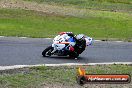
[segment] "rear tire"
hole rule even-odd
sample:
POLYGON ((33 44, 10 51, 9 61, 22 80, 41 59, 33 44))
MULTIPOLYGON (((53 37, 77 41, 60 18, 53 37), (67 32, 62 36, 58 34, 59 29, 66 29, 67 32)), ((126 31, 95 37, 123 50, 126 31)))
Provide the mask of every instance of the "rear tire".
POLYGON ((53 47, 51 46, 47 47, 42 53, 43 57, 47 57, 51 56, 51 52, 53 51, 53 47))
POLYGON ((80 57, 78 56, 80 55, 75 52, 71 52, 69 55, 69 57, 76 58, 80 57))

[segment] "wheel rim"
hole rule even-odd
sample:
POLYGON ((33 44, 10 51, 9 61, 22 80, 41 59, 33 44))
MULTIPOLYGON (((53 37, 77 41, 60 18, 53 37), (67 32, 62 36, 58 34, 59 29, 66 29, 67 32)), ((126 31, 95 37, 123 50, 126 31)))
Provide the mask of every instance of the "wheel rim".
POLYGON ((51 49, 45 53, 45 56, 51 56, 51 53, 52 49, 51 49))

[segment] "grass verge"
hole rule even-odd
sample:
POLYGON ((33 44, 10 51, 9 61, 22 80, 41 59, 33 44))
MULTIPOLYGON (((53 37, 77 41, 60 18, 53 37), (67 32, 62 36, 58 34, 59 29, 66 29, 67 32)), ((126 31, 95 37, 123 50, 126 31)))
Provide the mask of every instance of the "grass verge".
MULTIPOLYGON (((2 87, 19 88, 17 87, 24 88, 33 88, 40 87, 38 88, 45 86, 45 84, 43 83, 50 84, 54 84, 60 83, 64 86, 66 85, 73 86, 78 84, 76 84, 76 80, 77 70, 78 66, 71 66, 53 67, 46 67, 40 66, 38 67, 33 67, 29 68, 17 69, 5 71, 0 71, 1 75, 0 76, 0 86, 2 87)), ((132 66, 128 65, 97 65, 93 66, 82 66, 87 72, 89 74, 130 74, 132 77, 132 66)), ((129 86, 132 86, 131 82, 130 84, 126 84, 129 86)), ((105 86, 108 88, 107 85, 105 86)), ((122 86, 124 86, 123 84, 122 86)), ((115 87, 117 88, 117 86, 115 87)))
POLYGON ((71 31, 75 33, 75 34, 82 33, 83 33, 90 36, 94 38, 106 38, 104 39, 111 38, 125 39, 127 40, 132 39, 132 31, 131 27, 132 23, 132 18, 130 14, 122 13, 109 12, 101 11, 95 11, 96 14, 94 14, 94 11, 90 11, 86 12, 85 16, 82 17, 66 16, 58 14, 49 14, 41 12, 25 10, 15 9, 0 9, 0 35, 5 36, 16 36, 35 37, 54 37, 58 32, 63 31, 71 31))

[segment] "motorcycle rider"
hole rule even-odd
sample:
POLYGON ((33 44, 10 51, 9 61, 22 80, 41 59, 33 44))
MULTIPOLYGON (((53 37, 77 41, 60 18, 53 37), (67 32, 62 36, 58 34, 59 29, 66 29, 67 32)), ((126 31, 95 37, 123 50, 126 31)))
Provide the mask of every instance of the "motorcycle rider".
POLYGON ((83 49, 85 48, 86 44, 85 37, 83 34, 78 34, 80 35, 74 36, 75 35, 71 32, 60 32, 59 35, 60 36, 64 38, 66 40, 60 42, 62 43, 59 44, 64 44, 65 46, 63 49, 66 53, 67 51, 70 52, 70 56, 75 58, 76 60, 78 56, 77 50, 78 52, 82 52, 86 49, 83 49), (80 50, 76 47, 82 47, 84 48, 81 50, 80 50), (82 41, 83 39, 83 43, 82 41))
POLYGON ((64 44, 67 45, 63 48, 72 52, 74 51, 74 46, 76 41, 75 40, 74 34, 71 32, 61 32, 58 34, 66 40, 60 42, 62 43, 59 44, 64 44))
MULTIPOLYGON (((79 34, 75 36, 74 35, 72 32, 60 32, 58 36, 54 37, 57 39, 58 39, 59 43, 58 41, 58 46, 63 47, 59 50, 63 49, 61 50, 64 50, 64 52, 68 52, 66 51, 70 52, 70 56, 74 57, 76 60, 79 54, 77 53, 82 53, 85 49, 86 45, 90 45, 91 44, 90 37, 88 37, 83 34, 79 34), (81 49, 80 49, 76 47, 81 47, 81 49)), ((53 50, 56 51, 56 49, 53 50)))

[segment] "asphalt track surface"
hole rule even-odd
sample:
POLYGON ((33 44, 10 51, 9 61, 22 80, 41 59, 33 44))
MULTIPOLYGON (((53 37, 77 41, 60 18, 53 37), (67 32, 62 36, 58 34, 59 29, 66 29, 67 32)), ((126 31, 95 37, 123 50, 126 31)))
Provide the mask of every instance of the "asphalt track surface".
POLYGON ((55 56, 51 57, 42 57, 42 55, 41 54, 44 49, 52 44, 52 39, 38 38, 27 38, 9 37, 0 37, 0 66, 20 65, 28 65, 45 64, 54 64, 71 63, 96 63, 113 62, 132 62, 132 42, 113 42, 105 41, 107 42, 99 41, 97 42, 95 41, 92 46, 87 47, 85 51, 81 54, 77 60, 73 59, 72 58, 55 56))

